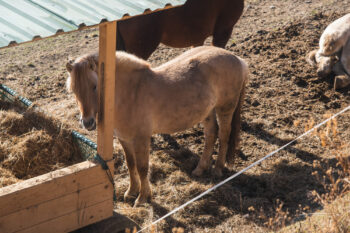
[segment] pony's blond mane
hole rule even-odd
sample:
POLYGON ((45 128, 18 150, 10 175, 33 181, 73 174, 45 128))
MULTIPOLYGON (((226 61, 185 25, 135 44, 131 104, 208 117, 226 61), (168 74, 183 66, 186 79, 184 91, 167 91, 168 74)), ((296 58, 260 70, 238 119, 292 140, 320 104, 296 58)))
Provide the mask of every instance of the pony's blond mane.
POLYGON ((88 72, 92 64, 96 67, 96 71, 97 71, 98 63, 98 53, 93 53, 91 54, 87 54, 77 58, 72 65, 74 67, 73 68, 72 72, 67 80, 67 85, 66 85, 69 91, 73 91, 77 94, 79 95, 82 91, 82 84, 86 82, 85 78, 86 79, 88 75, 88 72))
MULTIPOLYGON (((94 65, 96 68, 95 72, 98 72, 98 53, 90 53, 92 54, 87 54, 77 58, 72 65, 73 69, 68 79, 66 85, 69 91, 72 91, 79 95, 82 91, 84 83, 86 83, 86 79, 91 71, 90 65, 94 65)), ((136 70, 145 69, 150 69, 150 64, 146 61, 131 54, 125 53, 127 52, 117 51, 116 54, 116 66, 119 71, 126 72, 131 72, 136 70)))
POLYGON ((146 61, 131 54, 121 51, 117 51, 116 54, 116 63, 117 69, 121 69, 124 71, 130 71, 144 69, 148 69, 150 68, 150 64, 146 61))

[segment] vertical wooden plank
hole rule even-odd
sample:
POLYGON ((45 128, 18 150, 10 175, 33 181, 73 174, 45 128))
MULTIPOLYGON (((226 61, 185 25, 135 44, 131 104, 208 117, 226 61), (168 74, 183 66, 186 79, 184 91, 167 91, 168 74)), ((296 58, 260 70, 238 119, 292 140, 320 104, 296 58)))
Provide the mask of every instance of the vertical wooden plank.
MULTIPOLYGON (((100 24, 99 29, 100 36, 99 37, 99 69, 98 92, 99 109, 98 113, 97 138, 97 153, 105 160, 111 160, 113 157, 113 115, 114 111, 115 73, 115 62, 116 40, 116 21, 100 24)), ((113 174, 112 167, 110 167, 112 175, 113 174)))
MULTIPOLYGON (((108 161, 113 159, 113 133, 114 125, 113 123, 115 103, 115 67, 116 35, 116 21, 100 24, 99 29, 99 68, 98 91, 98 100, 99 106, 97 124, 97 153, 101 156, 103 160, 108 161)), ((108 209, 112 215, 113 209, 113 201, 112 199, 108 208, 108 209)), ((114 166, 109 166, 109 174, 113 176, 114 166)), ((113 177, 108 177, 112 179, 113 177)))

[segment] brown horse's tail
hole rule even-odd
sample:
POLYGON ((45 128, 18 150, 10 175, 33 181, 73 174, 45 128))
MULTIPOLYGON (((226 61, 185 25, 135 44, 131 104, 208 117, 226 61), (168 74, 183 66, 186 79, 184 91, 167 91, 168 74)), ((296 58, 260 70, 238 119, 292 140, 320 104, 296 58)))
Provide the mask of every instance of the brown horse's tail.
POLYGON ((237 105, 232 117, 231 127, 231 131, 228 146, 226 157, 226 162, 231 165, 234 161, 235 155, 237 151, 238 153, 239 147, 240 136, 241 124, 241 112, 242 106, 244 102, 246 83, 247 84, 249 75, 248 66, 243 60, 241 60, 243 71, 244 80, 237 105))

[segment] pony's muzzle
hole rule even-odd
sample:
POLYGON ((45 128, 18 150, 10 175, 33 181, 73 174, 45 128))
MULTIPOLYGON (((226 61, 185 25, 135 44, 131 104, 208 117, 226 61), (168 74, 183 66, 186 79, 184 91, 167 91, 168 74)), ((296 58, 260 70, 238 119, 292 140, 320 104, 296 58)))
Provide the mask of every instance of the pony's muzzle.
POLYGON ((85 119, 81 118, 80 120, 83 127, 90 131, 96 129, 96 123, 94 118, 92 116, 91 118, 85 119))

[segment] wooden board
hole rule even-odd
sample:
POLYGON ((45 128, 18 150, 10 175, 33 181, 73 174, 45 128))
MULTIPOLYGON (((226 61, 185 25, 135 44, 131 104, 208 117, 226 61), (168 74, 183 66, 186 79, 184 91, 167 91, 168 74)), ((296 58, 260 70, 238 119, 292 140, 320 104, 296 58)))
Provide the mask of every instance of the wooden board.
POLYGON ((97 204, 101 202, 114 199, 112 198, 113 190, 112 185, 109 181, 109 183, 101 184, 87 188, 88 189, 78 190, 77 192, 62 196, 56 199, 50 201, 46 201, 36 205, 26 208, 14 213, 10 214, 6 216, 0 217, 0 224, 2 232, 14 232, 25 229, 31 226, 39 224, 50 220, 58 216, 62 216, 66 215, 75 211, 83 211, 87 208, 97 204))
POLYGON ((0 217, 17 211, 24 208, 27 208, 45 201, 54 199, 67 194, 101 183, 106 179, 107 180, 105 171, 100 166, 88 161, 58 170, 36 177, 11 185, 0 189, 0 217))
MULTIPOLYGON (((87 161, 65 168, 5 187, 0 190, 0 232, 13 232, 22 229, 26 229, 38 224, 61 217, 74 212, 83 212, 98 203, 108 201, 110 204, 109 208, 105 208, 100 216, 108 217, 113 215, 113 189, 105 170, 99 165, 87 161), (17 222, 20 218, 21 222, 17 222)), ((91 223, 101 220, 101 218, 92 218, 91 220, 77 221, 74 230, 91 223)), ((108 166, 113 168, 113 161, 109 161, 108 166)))
POLYGON ((39 233, 41 232, 46 233, 65 232, 69 232, 76 229, 107 218, 112 215, 107 211, 110 205, 113 205, 113 200, 111 197, 109 200, 105 201, 84 209, 80 211, 76 211, 63 216, 58 217, 56 218, 18 232, 19 233, 39 233))
MULTIPOLYGON (((99 68, 98 91, 98 103, 99 108, 98 112, 97 139, 97 153, 106 161, 113 159, 113 133, 115 101, 115 80, 116 58, 115 54, 116 46, 116 21, 100 24, 99 29, 100 36, 99 39, 99 68)), ((113 175, 113 170, 110 171, 113 175)))

